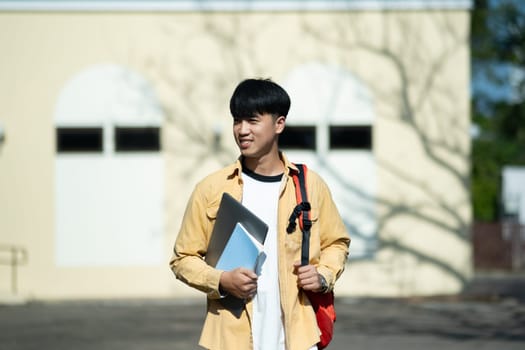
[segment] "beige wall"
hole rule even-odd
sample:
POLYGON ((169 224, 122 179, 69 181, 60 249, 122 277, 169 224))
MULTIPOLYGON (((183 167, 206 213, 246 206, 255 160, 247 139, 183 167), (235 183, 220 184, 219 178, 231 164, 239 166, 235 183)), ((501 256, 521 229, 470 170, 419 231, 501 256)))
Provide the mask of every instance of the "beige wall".
MULTIPOLYGON (((457 292, 471 275, 469 242, 470 206, 467 184, 469 157, 469 85, 468 12, 430 12, 281 13, 206 13, 150 14, 0 13, 0 120, 6 129, 6 142, 0 148, 0 242, 24 246, 29 254, 29 263, 19 269, 19 290, 22 295, 38 298, 173 296, 199 295, 175 280, 166 266, 187 198, 195 182, 210 171, 235 158, 236 154, 231 138, 228 99, 237 82, 247 76, 265 76, 280 81, 294 68, 305 63, 316 62, 343 67, 362 80, 372 90, 377 118, 374 127, 374 151, 378 172, 378 216, 380 248, 372 259, 350 262, 337 290, 340 295, 387 295, 438 294, 457 292), (57 268, 54 262, 54 134, 53 117, 56 100, 65 83, 84 68, 101 63, 116 63, 136 71, 152 82, 167 114, 163 136, 166 171, 165 264, 151 267, 91 268, 57 268), (212 140, 215 127, 222 128, 224 150, 214 153, 212 140)), ((0 265, 0 295, 9 291, 9 270, 0 265)))

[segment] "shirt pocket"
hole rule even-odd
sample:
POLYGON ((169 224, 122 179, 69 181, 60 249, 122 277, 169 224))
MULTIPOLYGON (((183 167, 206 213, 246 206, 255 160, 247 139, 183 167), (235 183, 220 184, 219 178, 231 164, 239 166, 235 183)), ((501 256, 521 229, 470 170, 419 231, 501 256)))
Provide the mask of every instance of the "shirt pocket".
POLYGON ((206 229, 209 234, 208 237, 208 243, 211 237, 211 233, 215 224, 220 204, 220 200, 216 200, 216 201, 211 202, 207 205, 205 210, 206 212, 206 229))
POLYGON ((216 220, 217 215, 219 207, 218 203, 217 205, 211 205, 206 208, 206 215, 208 220, 212 221, 216 220))

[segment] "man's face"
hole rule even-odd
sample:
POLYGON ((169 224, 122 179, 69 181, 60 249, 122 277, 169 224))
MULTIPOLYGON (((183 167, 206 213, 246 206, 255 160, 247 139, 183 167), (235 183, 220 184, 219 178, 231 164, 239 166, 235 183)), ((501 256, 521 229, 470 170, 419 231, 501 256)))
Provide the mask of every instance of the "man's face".
POLYGON ((274 119, 271 114, 258 114, 248 118, 244 118, 240 119, 234 118, 233 125, 233 131, 234 137, 242 155, 249 158, 257 158, 262 157, 277 148, 277 143, 278 135, 283 132, 286 117, 280 116, 274 119))

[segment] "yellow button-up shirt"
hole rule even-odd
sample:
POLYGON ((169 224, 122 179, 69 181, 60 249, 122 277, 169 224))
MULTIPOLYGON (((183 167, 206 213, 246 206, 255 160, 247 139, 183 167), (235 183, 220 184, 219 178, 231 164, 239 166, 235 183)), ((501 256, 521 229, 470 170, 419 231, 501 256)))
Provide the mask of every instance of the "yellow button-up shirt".
MULTIPOLYGON (((177 278, 189 285, 206 293, 208 299, 207 314, 199 343, 202 347, 215 350, 252 349, 251 326, 251 317, 252 305, 249 300, 240 318, 236 317, 220 304, 219 282, 222 271, 209 266, 204 259, 222 195, 225 191, 241 202, 243 185, 241 162, 240 160, 204 178, 195 188, 188 203, 174 248, 174 254, 169 264, 177 278)), ((298 224, 292 234, 286 231, 289 217, 297 203, 294 184, 291 174, 298 169, 281 153, 281 158, 285 165, 285 171, 280 191, 278 207, 278 264, 281 305, 287 350, 303 350, 308 349, 319 341, 319 331, 313 310, 307 297, 297 286, 297 278, 294 273, 293 262, 300 261, 302 233, 298 224)), ((326 280, 330 290, 344 269, 347 258, 350 239, 327 186, 323 180, 314 172, 309 170, 307 176, 307 188, 311 209, 310 264, 317 266, 317 270, 326 280)))

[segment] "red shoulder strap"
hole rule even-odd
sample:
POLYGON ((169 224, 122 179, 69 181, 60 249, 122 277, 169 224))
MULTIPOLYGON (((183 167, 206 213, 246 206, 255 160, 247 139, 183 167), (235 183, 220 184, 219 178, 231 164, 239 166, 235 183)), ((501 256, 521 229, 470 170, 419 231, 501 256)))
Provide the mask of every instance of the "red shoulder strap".
POLYGON ((297 205, 290 217, 287 232, 290 233, 294 231, 296 226, 295 222, 299 217, 299 224, 303 235, 302 239, 301 262, 302 265, 307 265, 309 262, 309 245, 311 224, 311 219, 310 212, 311 206, 308 200, 308 196, 306 183, 307 179, 307 167, 303 164, 295 164, 298 169, 298 172, 294 172, 292 175, 295 186, 297 205))

